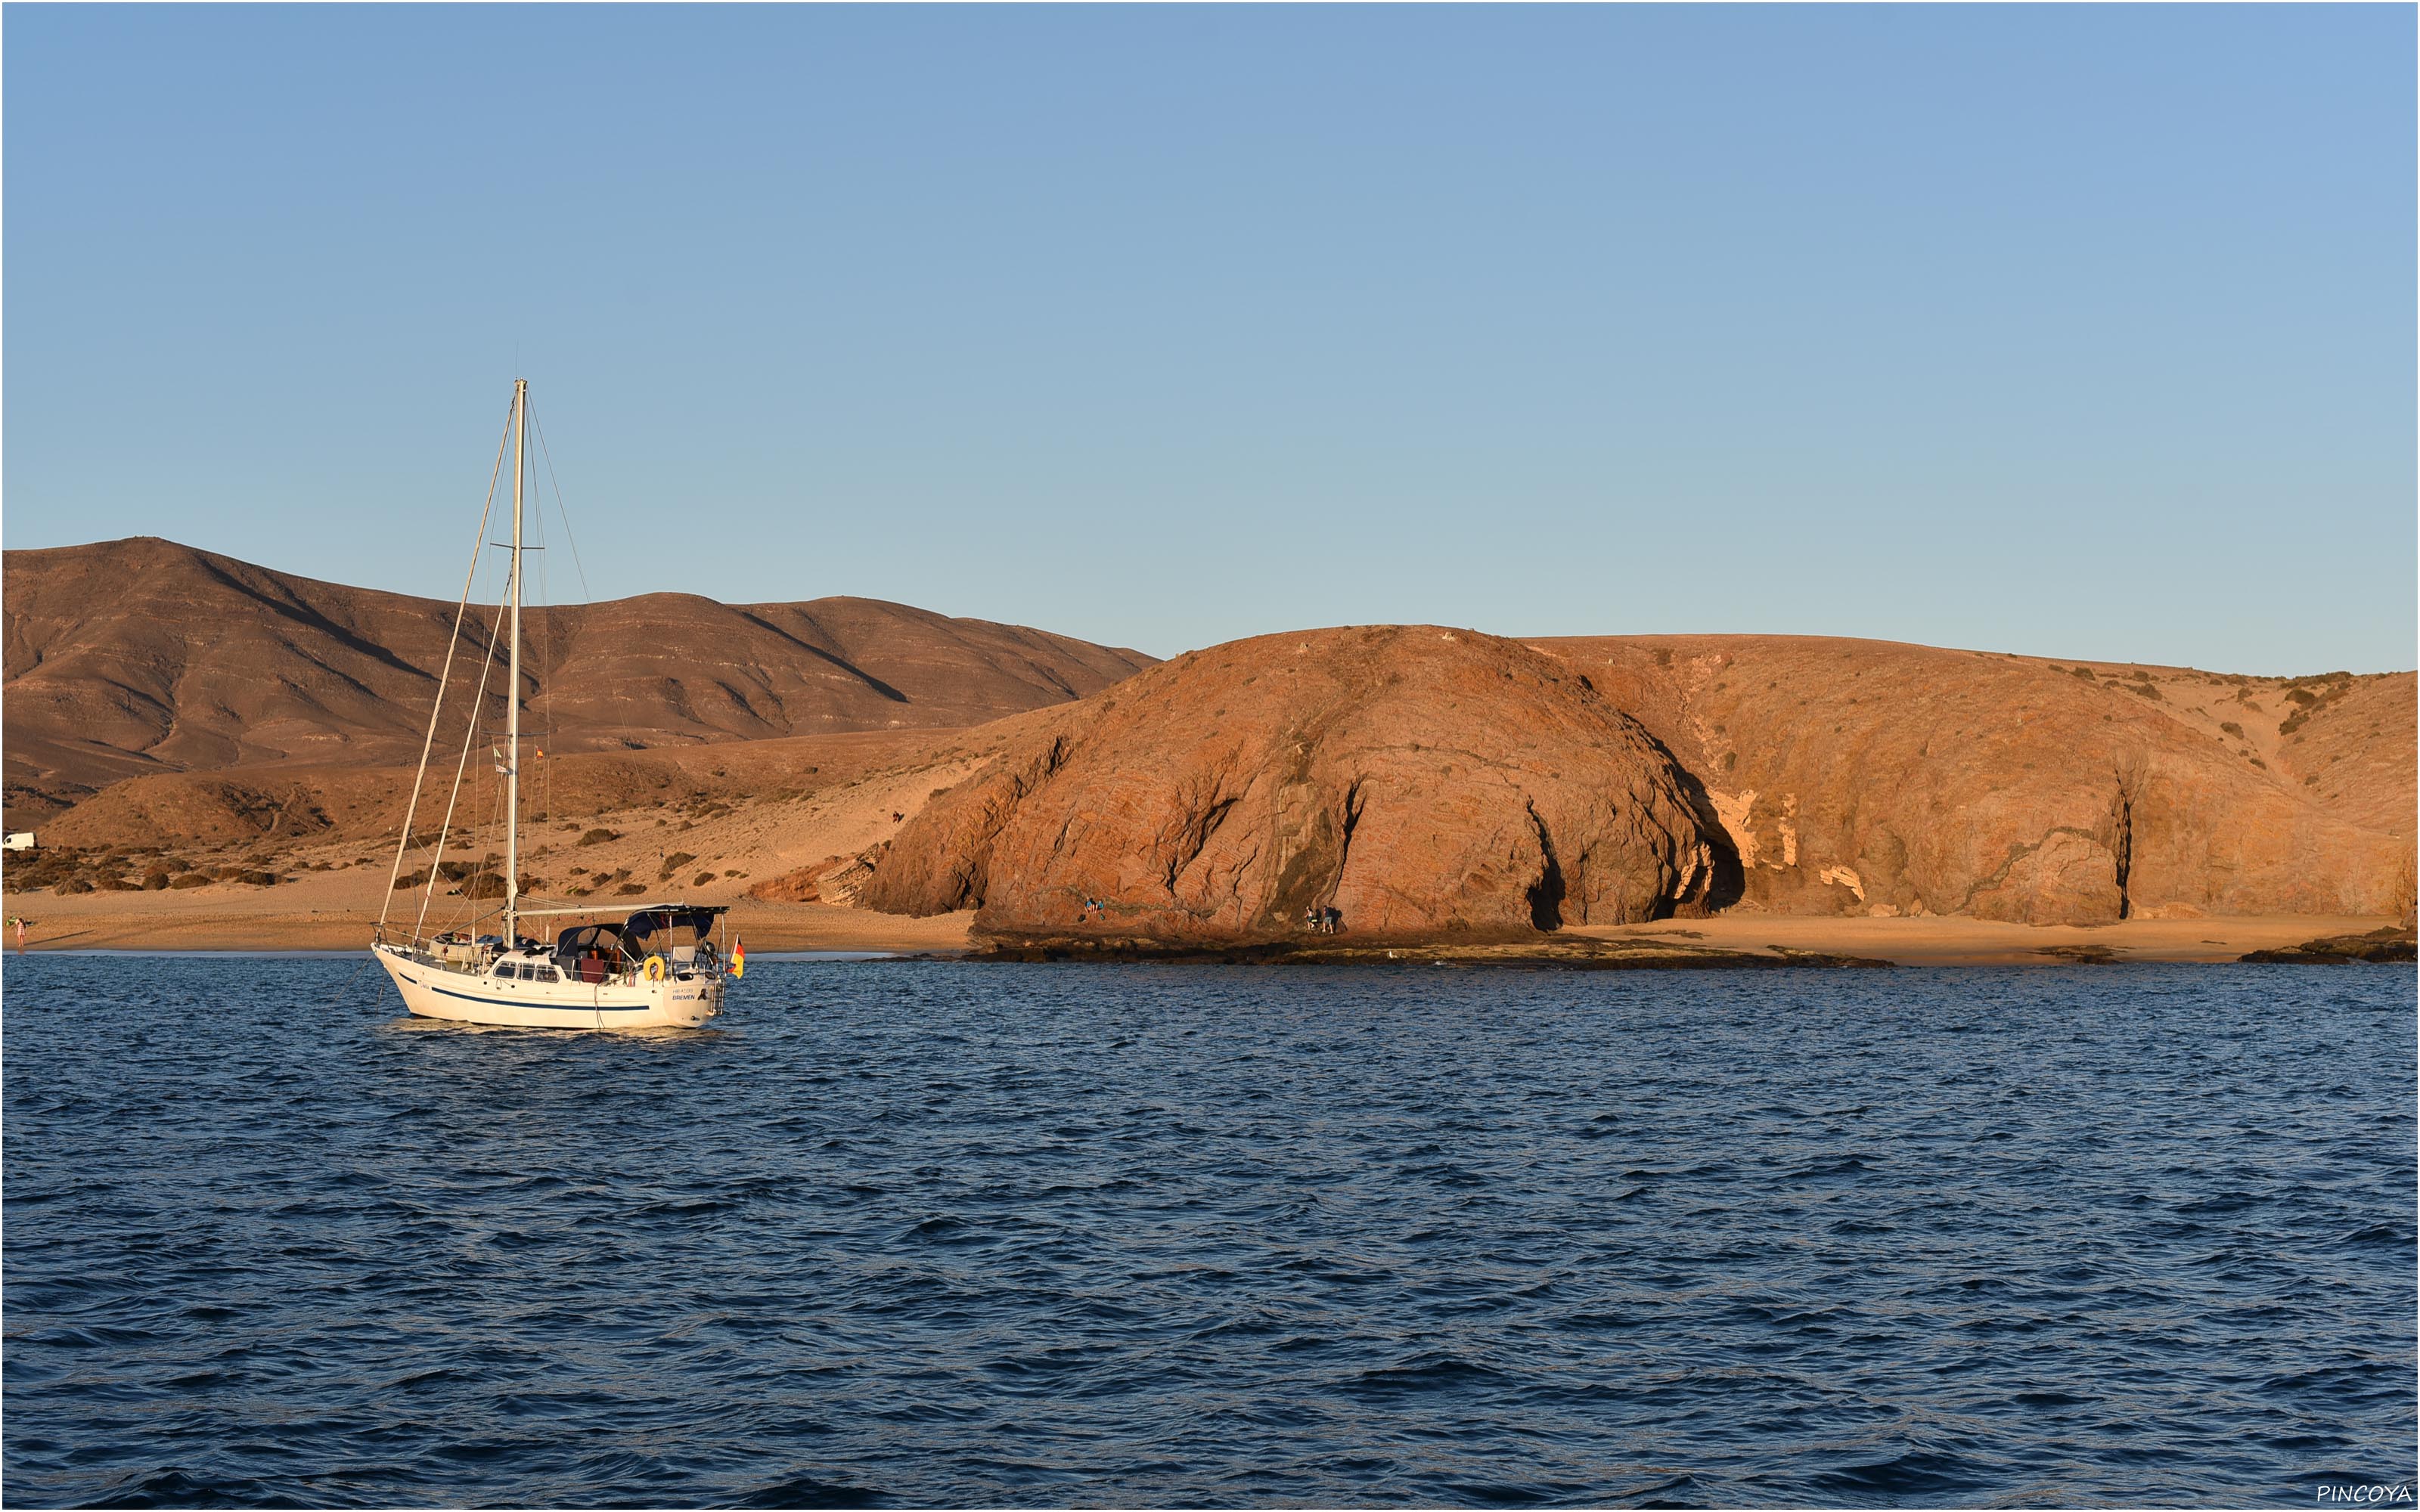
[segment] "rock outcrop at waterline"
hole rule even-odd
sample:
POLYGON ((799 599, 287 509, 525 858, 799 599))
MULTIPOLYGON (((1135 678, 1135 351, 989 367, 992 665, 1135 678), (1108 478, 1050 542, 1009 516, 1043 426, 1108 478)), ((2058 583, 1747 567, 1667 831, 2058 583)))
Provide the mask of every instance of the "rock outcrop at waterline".
POLYGON ((1397 627, 1262 638, 1194 654, 1079 703, 1021 717, 994 764, 910 819, 859 902, 908 914, 982 904, 979 927, 999 938, 1056 936, 1074 927, 1138 942, 1245 940, 1298 928, 1302 908, 1333 903, 1357 933, 1523 932, 1722 906, 1800 915, 1959 916, 2036 924, 2100 924, 2131 918, 2297 914, 2411 918, 2414 896, 2412 676, 2262 678, 1811 637, 1590 638, 1515 643, 1461 631, 1397 627), (1088 896, 1109 906, 1079 919, 1088 896))
POLYGON ((1023 717, 1029 727, 975 777, 938 795, 900 831, 858 898, 862 906, 918 915, 978 906, 977 932, 999 937, 1078 927, 1142 942, 1246 940, 1299 933, 1306 909, 1337 908, 1355 935, 1525 934, 1568 923, 1630 922, 1701 910, 1723 900, 1727 859, 1684 775, 1639 724, 1601 696, 1585 674, 1517 643, 1462 630, 1415 626, 1324 630, 1235 641, 1176 658, 1078 704, 1023 717))

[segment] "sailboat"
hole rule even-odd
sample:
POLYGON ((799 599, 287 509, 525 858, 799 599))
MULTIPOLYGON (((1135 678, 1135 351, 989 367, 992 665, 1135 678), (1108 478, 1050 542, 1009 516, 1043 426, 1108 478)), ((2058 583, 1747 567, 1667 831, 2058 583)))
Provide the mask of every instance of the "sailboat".
POLYGON ((524 551, 523 501, 529 454, 528 385, 517 378, 505 435, 513 454, 511 555, 499 615, 509 618, 509 658, 502 743, 494 748, 495 767, 504 779, 504 870, 500 880, 483 867, 454 868, 469 917, 436 933, 428 933, 430 904, 449 873, 443 859, 494 657, 490 635, 442 822, 435 832, 423 894, 411 927, 388 923, 398 893, 408 891, 403 868, 417 842, 414 826, 494 501, 496 477, 492 474, 475 547, 406 812, 387 896, 370 949, 413 1016, 473 1025, 575 1029, 698 1027, 721 1012, 727 981, 744 972, 744 952, 726 958, 713 937, 724 907, 675 902, 634 903, 607 920, 595 906, 532 906, 523 900, 520 858, 524 551), (533 920, 568 921, 551 941, 522 933, 533 920), (499 901, 490 912, 480 905, 489 894, 499 901))

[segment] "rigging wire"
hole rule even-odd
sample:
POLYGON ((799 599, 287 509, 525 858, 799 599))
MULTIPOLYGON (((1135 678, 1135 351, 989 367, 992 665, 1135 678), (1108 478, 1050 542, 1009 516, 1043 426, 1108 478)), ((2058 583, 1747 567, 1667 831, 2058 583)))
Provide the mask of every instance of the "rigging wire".
POLYGON ((414 926, 414 938, 422 937, 428 906, 433 898, 445 846, 449 838, 470 748, 477 729, 489 678, 495 664, 496 640, 501 632, 510 588, 500 601, 482 660, 480 683, 473 700, 458 766, 431 865, 430 876, 414 926))
MULTIPOLYGON (((437 895, 445 852, 452 839, 465 774, 473 780, 471 811, 501 824, 505 784, 496 783, 488 804, 481 803, 480 784, 485 774, 468 772, 468 759, 481 723, 487 688, 497 664, 497 649, 520 563, 517 558, 507 566, 505 581, 482 655, 480 679, 470 703, 461 747, 443 817, 429 853, 429 871, 414 923, 414 938, 424 935, 429 907, 437 895)), ((382 933, 402 867, 411 852, 417 810, 451 672, 479 565, 479 548, 476 544, 457 618, 411 797, 386 898, 382 902, 380 927, 382 933)), ((560 488, 560 483, 541 429, 524 401, 523 414, 539 441, 566 542, 571 550, 585 602, 591 594, 560 488)), ((512 424, 508 414, 490 479, 477 535, 482 545, 492 517, 492 507, 500 481, 502 458, 511 443, 512 424)), ((551 615, 540 615, 541 668, 548 666, 555 640, 551 615)), ((547 739, 553 740, 553 678, 548 677, 542 698, 547 739)), ((479 918, 478 906, 467 886, 459 893, 464 903, 455 915, 479 918)), ((547 813, 552 818, 551 764, 545 770, 547 813)), ((540 557, 541 600, 549 592, 546 560, 540 557)), ((541 545, 523 548, 543 550, 543 501, 535 520, 541 545)), ((520 688, 505 689, 504 698, 518 699, 520 688)), ((505 759, 517 764, 520 754, 517 749, 505 759)))
MULTIPOLYGON (((534 412, 529 411, 525 404, 524 408, 540 446, 548 478, 581 586, 582 606, 593 602, 593 595, 587 581, 561 492, 558 475, 551 459, 541 424, 534 412)), ((554 738, 552 717, 554 711, 553 682, 550 679, 545 716, 548 739, 551 743, 554 738)), ((545 767, 546 793, 550 823, 555 817, 551 798, 551 764, 545 767)), ((542 582, 547 569, 547 560, 541 559, 542 582)), ((541 534, 544 529, 542 501, 539 514, 541 534)))
POLYGON ((558 510, 581 583, 583 603, 593 602, 593 594, 585 579, 584 571, 563 501, 559 483, 546 442, 542 427, 532 415, 532 426, 540 443, 541 455, 546 464, 549 481, 552 487, 558 510))
MULTIPOLYGON (((538 556, 539 597, 540 602, 539 631, 541 642, 539 664, 544 679, 540 701, 540 717, 546 744, 554 744, 553 717, 557 678, 553 674, 552 654, 556 639, 551 597, 550 554, 545 551, 543 499, 535 514, 538 556)), ((543 746, 538 748, 542 810, 549 824, 553 822, 554 810, 551 795, 552 762, 545 757, 543 746)), ((530 415, 533 429, 535 424, 534 411, 530 415)))
POLYGON ((427 764, 444 701, 444 697, 476 573, 500 475, 502 459, 509 441, 511 423, 508 415, 493 467, 470 565, 441 675, 419 764, 415 776, 388 888, 383 898, 377 932, 382 937, 393 898, 412 838, 412 827, 427 764))
MULTIPOLYGON (((476 892, 481 879, 489 875, 497 853, 490 848, 476 860, 468 863, 469 869, 455 891, 462 901, 456 909, 457 919, 468 919, 474 936, 479 923, 486 916, 476 892)), ((484 768, 473 768, 473 810, 478 811, 480 793, 487 794, 486 816, 491 829, 501 829, 508 800, 507 784, 494 772, 492 762, 484 768)), ((507 949, 518 941, 506 940, 507 949)))

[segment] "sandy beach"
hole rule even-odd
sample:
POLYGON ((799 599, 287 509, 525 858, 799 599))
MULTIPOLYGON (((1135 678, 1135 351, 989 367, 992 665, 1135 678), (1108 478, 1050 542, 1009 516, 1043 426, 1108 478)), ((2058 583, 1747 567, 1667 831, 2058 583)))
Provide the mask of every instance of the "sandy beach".
MULTIPOLYGON (((1817 918, 1736 912, 1716 918, 1620 926, 1574 926, 1559 933, 1571 938, 1683 942, 1699 948, 1761 954, 1806 952, 1871 958, 1909 966, 2049 965, 2080 963, 2220 963, 2326 936, 2362 933, 2395 922, 2383 918, 2314 915, 2131 920, 2098 927, 2032 926, 1961 918, 1817 918)), ((8 895, 0 903, 8 917, 26 917, 28 949, 167 950, 355 949, 365 946, 376 925, 383 877, 367 870, 308 875, 272 889, 228 884, 176 891, 8 895)), ((730 932, 755 950, 852 950, 949 954, 969 949, 971 911, 918 918, 819 903, 774 903, 740 899, 729 914, 730 932)))
MULTIPOLYGON (((366 948, 376 926, 383 876, 358 872, 316 876, 271 889, 225 885, 179 891, 5 896, 6 915, 26 917, 29 949, 203 950, 349 950, 366 948)), ((965 949, 971 912, 916 919, 818 903, 760 903, 740 900, 729 915, 730 933, 754 951, 834 950, 951 952, 965 949)), ((595 918, 612 918, 628 910, 600 907, 595 918)), ((555 928, 583 919, 560 918, 544 921, 555 928)), ((396 916, 408 928, 409 914, 396 916)))

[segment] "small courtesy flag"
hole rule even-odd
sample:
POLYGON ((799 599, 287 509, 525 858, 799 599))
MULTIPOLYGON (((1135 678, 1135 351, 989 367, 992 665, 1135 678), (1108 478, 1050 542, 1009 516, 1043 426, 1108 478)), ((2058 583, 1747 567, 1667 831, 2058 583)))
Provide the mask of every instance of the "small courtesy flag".
POLYGON ((745 959, 744 941, 736 941, 732 960, 732 975, 736 978, 744 978, 745 959))

